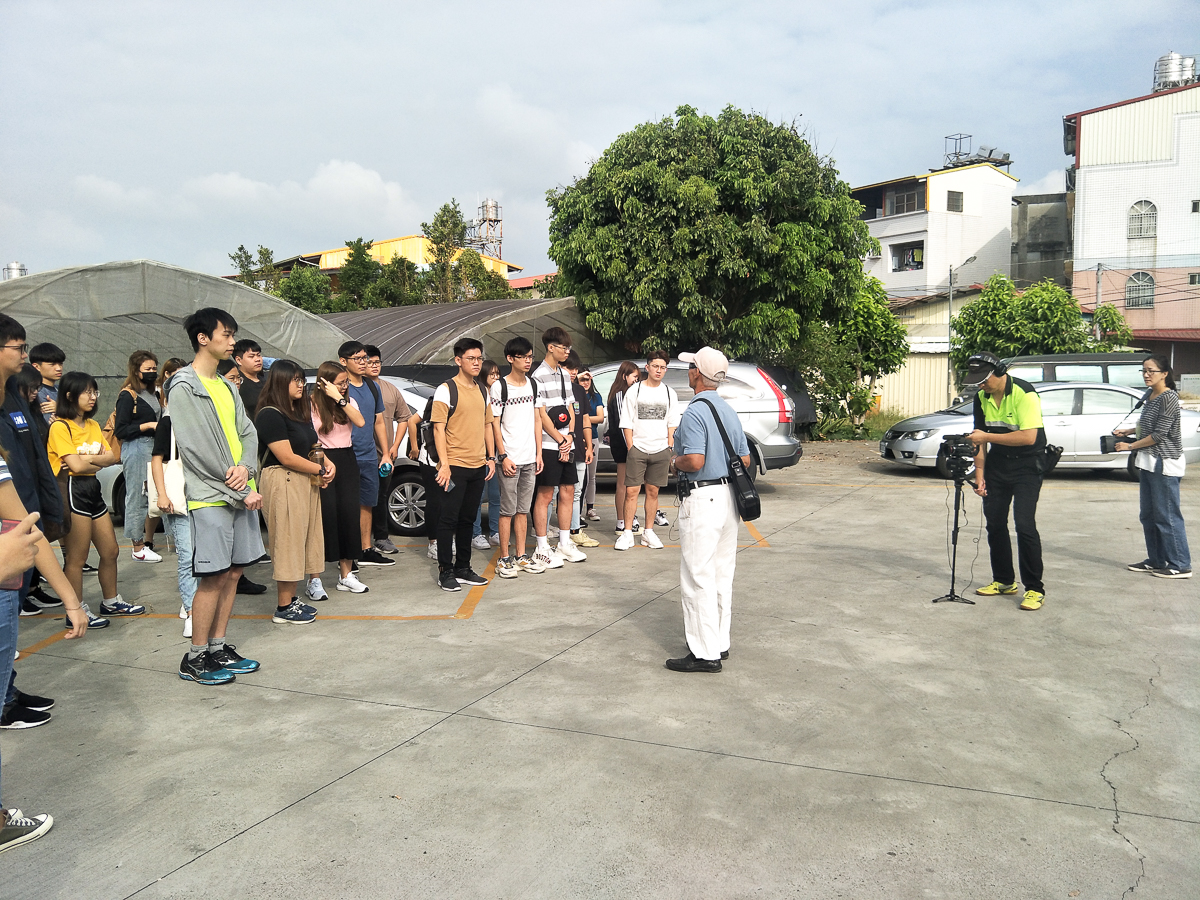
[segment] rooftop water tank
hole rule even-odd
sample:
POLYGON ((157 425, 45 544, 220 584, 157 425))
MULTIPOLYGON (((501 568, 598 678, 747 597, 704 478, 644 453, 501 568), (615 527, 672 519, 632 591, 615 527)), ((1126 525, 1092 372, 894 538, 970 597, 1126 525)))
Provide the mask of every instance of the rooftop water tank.
POLYGON ((3 268, 3 273, 2 280, 9 280, 27 275, 28 271, 26 267, 18 261, 13 261, 3 268))
POLYGON ((1194 83, 1198 80, 1196 74, 1196 58, 1183 56, 1173 51, 1170 51, 1157 60, 1155 65, 1153 90, 1157 92, 1194 83))

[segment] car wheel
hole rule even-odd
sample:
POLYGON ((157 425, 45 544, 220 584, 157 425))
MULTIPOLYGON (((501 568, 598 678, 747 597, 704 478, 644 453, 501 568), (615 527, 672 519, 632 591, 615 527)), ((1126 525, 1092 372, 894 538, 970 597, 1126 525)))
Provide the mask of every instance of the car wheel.
POLYGON ((424 481, 416 467, 411 467, 414 471, 397 476, 399 480, 393 486, 388 498, 388 513, 393 532, 409 537, 425 535, 425 514, 426 502, 424 481))
POLYGON ((939 450, 935 464, 935 468, 940 477, 949 481, 952 477, 948 466, 947 457, 944 451, 939 450))
POLYGON ((116 525, 123 525, 125 516, 125 507, 126 487, 124 475, 122 474, 115 479, 112 486, 112 492, 110 514, 112 522, 116 525))
POLYGON ((1139 470, 1135 464, 1136 453, 1130 453, 1126 469, 1129 480, 1136 482, 1140 482, 1139 474, 1139 470))

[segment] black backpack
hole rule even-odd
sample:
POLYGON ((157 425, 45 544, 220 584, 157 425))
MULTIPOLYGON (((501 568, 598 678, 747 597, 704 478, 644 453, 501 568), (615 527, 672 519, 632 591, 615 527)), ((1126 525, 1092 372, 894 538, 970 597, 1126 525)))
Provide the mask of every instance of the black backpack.
MULTIPOLYGON (((427 455, 434 465, 440 464, 438 457, 434 435, 434 423, 430 421, 434 399, 432 395, 427 402, 422 417, 422 421, 418 428, 418 449, 425 448, 427 455)), ((456 381, 452 379, 444 383, 448 388, 450 399, 447 417, 447 422, 455 413, 459 397, 456 381)), ((489 401, 486 388, 477 381, 476 386, 480 391, 486 407, 489 401)))
MULTIPOLYGON (((501 389, 501 398, 502 404, 499 419, 503 421, 503 416, 508 404, 508 384, 506 378, 501 377, 500 381, 501 389)), ((537 382, 532 378, 527 376, 527 382, 530 386, 532 391, 533 399, 536 406, 537 392, 537 382)))

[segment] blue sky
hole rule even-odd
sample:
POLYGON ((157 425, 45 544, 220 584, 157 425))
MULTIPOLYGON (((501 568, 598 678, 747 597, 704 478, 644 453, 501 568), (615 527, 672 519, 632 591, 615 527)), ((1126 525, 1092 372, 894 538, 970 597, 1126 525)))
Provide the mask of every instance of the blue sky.
POLYGON ((341 12, 335 3, 8 2, 0 30, 0 263, 18 259, 33 271, 142 256, 221 275, 231 271, 227 255, 240 244, 270 246, 279 257, 338 246, 351 237, 384 238, 417 232, 441 203, 455 196, 468 214, 489 195, 504 204, 506 257, 534 275, 555 268, 547 255, 545 190, 573 180, 618 134, 687 103, 713 115, 727 104, 799 124, 853 185, 924 171, 941 163, 944 135, 960 131, 1012 153, 1021 191, 1062 184, 1061 116, 1149 92, 1155 58, 1169 50, 1200 54, 1200 3, 1090 2, 979 4, 956 2, 727 3, 687 2, 376 4, 341 12))

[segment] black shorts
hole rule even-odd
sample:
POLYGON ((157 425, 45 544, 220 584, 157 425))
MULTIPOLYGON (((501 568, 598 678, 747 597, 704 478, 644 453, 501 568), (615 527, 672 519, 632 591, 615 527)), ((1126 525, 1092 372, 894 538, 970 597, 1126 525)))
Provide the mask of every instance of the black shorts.
POLYGON ((542 449, 543 470, 536 478, 536 483, 538 487, 545 486, 574 485, 577 481, 575 461, 561 462, 558 450, 542 449))
POLYGON ((104 502, 100 485, 98 479, 94 476, 69 476, 68 487, 68 496, 71 513, 93 519, 98 519, 106 515, 109 511, 104 502))

